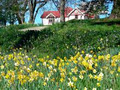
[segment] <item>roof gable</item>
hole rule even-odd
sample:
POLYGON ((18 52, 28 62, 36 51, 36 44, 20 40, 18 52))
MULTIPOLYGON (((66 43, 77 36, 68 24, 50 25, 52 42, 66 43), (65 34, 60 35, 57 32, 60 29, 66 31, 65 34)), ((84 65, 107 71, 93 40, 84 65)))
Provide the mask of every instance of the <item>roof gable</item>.
MULTIPOLYGON (((60 16, 60 11, 46 11, 42 14, 41 18, 45 18, 50 14, 52 14, 57 18, 61 17, 60 16)), ((65 17, 67 17, 67 16, 73 9, 69 7, 66 7, 65 10, 65 17)))
POLYGON ((76 9, 74 9, 67 15, 70 16, 72 14, 79 15, 80 14, 84 14, 85 11, 81 10, 80 11, 77 7, 76 9))
POLYGON ((46 17, 47 18, 52 17, 56 17, 56 16, 52 14, 54 13, 49 13, 46 17))
POLYGON ((42 14, 41 18, 45 18, 50 14, 52 14, 56 17, 60 17, 60 15, 59 11, 46 11, 42 14))

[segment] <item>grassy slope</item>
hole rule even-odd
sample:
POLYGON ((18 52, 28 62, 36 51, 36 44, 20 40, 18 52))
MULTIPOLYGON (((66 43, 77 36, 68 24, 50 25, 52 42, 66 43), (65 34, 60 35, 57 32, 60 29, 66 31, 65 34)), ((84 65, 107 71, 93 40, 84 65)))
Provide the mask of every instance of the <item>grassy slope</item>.
POLYGON ((31 53, 33 53, 40 56, 50 55, 51 57, 60 56, 62 57, 72 55, 74 54, 76 47, 78 51, 79 50, 84 50, 88 51, 92 50, 96 52, 101 51, 105 52, 111 50, 113 53, 115 49, 116 50, 115 53, 117 53, 120 49, 119 50, 120 40, 120 20, 91 20, 79 21, 73 20, 63 24, 57 24, 53 25, 46 29, 40 32, 38 31, 19 32, 18 29, 26 27, 26 25, 13 26, 5 28, 4 27, 1 31, 0 29, 0 45, 3 51, 7 51, 12 49, 13 48, 19 48, 21 47, 25 49, 31 53))

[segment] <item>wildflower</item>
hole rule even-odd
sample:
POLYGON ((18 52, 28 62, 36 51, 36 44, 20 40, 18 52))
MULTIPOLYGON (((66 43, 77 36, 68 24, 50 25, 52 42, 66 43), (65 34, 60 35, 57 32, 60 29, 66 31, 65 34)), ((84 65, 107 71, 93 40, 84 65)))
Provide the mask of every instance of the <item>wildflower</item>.
POLYGON ((92 70, 93 69, 92 65, 89 64, 88 69, 88 70, 92 70))
POLYGON ((87 90, 86 86, 84 89, 85 90, 87 90))
POLYGON ((93 77, 93 76, 94 75, 90 74, 88 75, 91 80, 93 77))
POLYGON ((4 69, 4 65, 1 65, 1 67, 0 65, 1 69, 4 69))
POLYGON ((77 77, 73 76, 72 78, 75 83, 77 81, 77 77))
POLYGON ((29 68, 32 68, 34 66, 30 65, 29 64, 29 68))
POLYGON ((87 57, 92 58, 92 55, 88 54, 86 54, 87 57))
POLYGON ((110 71, 110 74, 113 74, 114 72, 115 71, 110 71))
POLYGON ((108 55, 105 56, 107 57, 105 57, 107 61, 109 60, 111 56, 110 55, 109 53, 108 55))
POLYGON ((97 86, 100 87, 101 86, 100 83, 97 83, 97 86))
POLYGON ((102 48, 98 47, 99 50, 102 50, 100 49, 102 48))
POLYGON ((96 75, 95 74, 94 79, 97 79, 99 77, 96 75))
POLYGON ((86 52, 84 51, 80 52, 83 54, 86 52))
POLYGON ((65 78, 65 74, 64 73, 60 73, 61 77, 65 78))
POLYGON ((49 58, 49 56, 46 57, 49 58))
POLYGON ((94 90, 98 90, 95 88, 91 89, 94 90))
POLYGON ((1 76, 5 76, 5 72, 2 71, 1 74, 1 76))
POLYGON ((69 64, 67 61, 66 65, 68 66, 69 64))
POLYGON ((103 38, 101 38, 100 41, 103 41, 103 38))
POLYGON ((83 62, 82 60, 82 65, 86 67, 88 66, 88 63, 84 60, 83 62))
POLYGON ((31 71, 30 68, 28 68, 26 69, 28 73, 31 71))
POLYGON ((21 80, 21 85, 22 85, 27 82, 25 79, 23 80, 21 80))
POLYGON ((46 62, 43 62, 43 65, 46 66, 46 62))
POLYGON ((47 77, 45 77, 45 81, 48 81, 50 79, 47 77))
POLYGON ((81 74, 85 74, 87 72, 85 70, 81 70, 80 73, 81 74))
POLYGON ((19 62, 17 62, 13 65, 18 66, 19 66, 19 62))
POLYGON ((99 75, 99 76, 103 77, 104 75, 101 71, 99 75))
POLYGON ((57 72, 57 70, 55 69, 52 70, 55 72, 57 72))
POLYGON ((39 77, 43 78, 44 76, 44 75, 41 71, 39 74, 39 77))
POLYGON ((100 77, 99 75, 97 78, 98 81, 101 81, 102 79, 101 75, 100 77))
POLYGON ((39 64, 39 63, 37 63, 36 65, 38 68, 39 64))
POLYGON ((22 60, 21 59, 21 64, 24 65, 26 63, 22 60))
POLYGON ((116 76, 117 77, 120 75, 117 73, 116 76))
POLYGON ((74 68, 72 68, 71 71, 75 73, 76 75, 78 71, 78 68, 76 67, 74 68))
POLYGON ((96 69, 93 69, 93 73, 96 73, 97 72, 96 69))
POLYGON ((8 74, 4 77, 7 79, 11 76, 8 74))
POLYGON ((83 75, 79 75, 79 78, 82 79, 83 79, 83 75))
POLYGON ((72 74, 72 72, 69 72, 70 77, 72 74))
POLYGON ((63 82, 65 80, 62 78, 60 78, 60 82, 63 82))
POLYGON ((91 50, 90 53, 93 53, 93 50, 91 50))
POLYGON ((51 81, 54 82, 55 80, 55 78, 52 78, 51 81))
POLYGON ((52 68, 52 65, 48 67, 51 71, 52 68))
POLYGON ((118 72, 120 72, 120 65, 118 68, 118 72))
POLYGON ((71 87, 73 87, 73 82, 69 81, 71 82, 68 82, 68 86, 71 87))

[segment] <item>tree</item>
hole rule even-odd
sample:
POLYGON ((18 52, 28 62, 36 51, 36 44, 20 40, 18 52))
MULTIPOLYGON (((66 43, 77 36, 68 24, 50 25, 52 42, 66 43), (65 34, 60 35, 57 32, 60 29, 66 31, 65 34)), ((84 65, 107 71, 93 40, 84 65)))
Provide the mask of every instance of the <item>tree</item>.
POLYGON ((5 25, 7 21, 8 22, 11 24, 15 24, 14 23, 16 19, 15 15, 12 10, 12 5, 13 7, 12 2, 13 1, 7 0, 1 0, 0 3, 1 8, 0 6, 1 9, 0 11, 1 13, 1 15, 0 16, 2 20, 4 23, 5 25))
POLYGON ((120 0, 112 0, 114 4, 113 7, 112 14, 111 12, 110 18, 120 18, 120 0))
POLYGON ((57 9, 60 11, 60 22, 65 22, 65 8, 67 0, 52 0, 57 9))
POLYGON ((28 0, 14 0, 13 4, 14 2, 13 9, 13 10, 17 17, 17 19, 19 23, 19 24, 23 24, 25 21, 25 14, 28 10, 27 6, 28 8, 28 0))
POLYGON ((36 17, 40 8, 41 8, 50 0, 28 0, 28 9, 29 7, 30 18, 29 23, 34 23, 36 17))
POLYGON ((23 24, 25 21, 25 15, 28 10, 30 14, 28 15, 30 15, 30 19, 29 21, 30 23, 34 23, 35 19, 40 8, 44 6, 47 2, 49 0, 0 0, 0 6, 2 6, 1 14, 3 19, 3 14, 4 16, 6 21, 10 23, 11 24, 13 24, 16 20, 17 18, 17 21, 20 23, 18 24, 23 24))
MULTIPOLYGON (((120 16, 120 0, 90 0, 92 1, 87 2, 89 7, 88 9, 87 7, 87 11, 90 12, 91 12, 96 11, 99 15, 100 11, 104 10, 104 11, 108 9, 109 8, 105 5, 111 2, 113 2, 113 7, 112 12, 110 16, 110 18, 119 18, 120 16)), ((84 0, 85 1, 86 3, 86 0, 84 0)), ((94 13, 95 13, 96 12, 94 12, 94 13)))
POLYGON ((2 0, 0 0, 0 24, 2 25, 6 25, 5 12, 3 9, 3 7, 2 3, 3 5, 2 0))
POLYGON ((60 22, 65 22, 65 6, 66 0, 60 0, 60 22))
POLYGON ((28 0, 1 0, 1 5, 2 9, 1 12, 3 17, 4 15, 3 19, 4 17, 5 21, 11 24, 14 24, 18 19, 19 24, 25 23, 24 22, 24 20, 25 10, 27 6, 23 3, 28 0))

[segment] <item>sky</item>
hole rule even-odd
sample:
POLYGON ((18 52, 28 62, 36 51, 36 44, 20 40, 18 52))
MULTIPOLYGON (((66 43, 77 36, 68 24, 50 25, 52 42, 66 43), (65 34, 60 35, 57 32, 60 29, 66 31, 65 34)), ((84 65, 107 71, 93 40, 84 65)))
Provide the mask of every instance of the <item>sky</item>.
MULTIPOLYGON (((52 4, 54 3, 50 2, 48 3, 43 7, 40 9, 35 20, 35 24, 42 24, 42 19, 40 18, 44 11, 53 11, 54 9, 54 11, 58 9, 52 4)), ((112 14, 111 13, 113 6, 113 2, 112 2, 108 4, 108 14, 112 14)), ((29 12, 27 12, 25 16, 25 17, 26 20, 24 21, 28 22, 29 18, 29 12)), ((108 15, 102 15, 104 14, 98 16, 101 18, 104 18, 110 16, 108 15)), ((73 5, 70 7, 74 8, 76 6, 73 5)))
MULTIPOLYGON (((45 11, 53 11, 54 9, 54 11, 58 9, 53 5, 53 3, 52 2, 48 2, 45 6, 40 9, 37 15, 35 20, 35 24, 42 24, 42 19, 40 18, 41 16, 44 12, 45 11)), ((27 12, 25 16, 25 17, 26 20, 25 20, 28 24, 29 18, 29 12, 27 12)))
POLYGON ((102 15, 100 15, 100 18, 104 18, 109 17, 110 13, 111 14, 113 7, 113 2, 110 2, 108 5, 108 14, 104 15, 106 14, 102 15))

